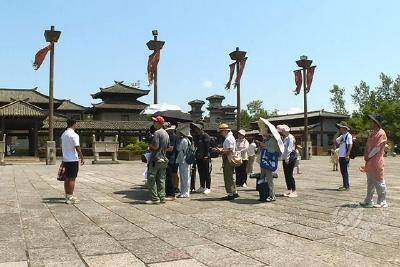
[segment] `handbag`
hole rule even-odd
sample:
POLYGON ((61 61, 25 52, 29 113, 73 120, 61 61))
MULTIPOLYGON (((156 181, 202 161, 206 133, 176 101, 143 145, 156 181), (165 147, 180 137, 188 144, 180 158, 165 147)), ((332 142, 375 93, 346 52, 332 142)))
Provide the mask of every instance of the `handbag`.
POLYGON ((59 167, 57 178, 58 181, 65 181, 65 167, 63 163, 62 161, 59 167))
POLYGON ((232 152, 227 155, 228 162, 231 166, 235 167, 239 167, 243 162, 241 154, 241 152, 234 149, 232 152))

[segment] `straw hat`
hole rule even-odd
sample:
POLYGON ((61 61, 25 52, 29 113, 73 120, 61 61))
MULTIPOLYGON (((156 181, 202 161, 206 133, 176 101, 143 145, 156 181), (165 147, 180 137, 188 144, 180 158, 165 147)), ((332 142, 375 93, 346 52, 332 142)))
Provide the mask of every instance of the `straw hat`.
POLYGON ((219 132, 224 131, 231 131, 231 130, 228 125, 229 124, 223 123, 221 123, 218 128, 218 129, 219 132))
POLYGON ((246 135, 246 131, 244 129, 240 129, 238 132, 240 135, 245 136, 246 135))
POLYGON ((185 124, 180 124, 177 129, 177 133, 178 132, 184 136, 187 137, 191 136, 190 135, 190 126, 185 124))

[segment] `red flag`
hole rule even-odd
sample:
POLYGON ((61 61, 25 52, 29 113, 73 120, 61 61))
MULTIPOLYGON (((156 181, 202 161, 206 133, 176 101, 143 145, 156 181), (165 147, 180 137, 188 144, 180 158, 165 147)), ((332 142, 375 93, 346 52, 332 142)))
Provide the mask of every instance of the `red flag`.
POLYGON ((147 68, 148 78, 149 83, 148 87, 149 86, 153 83, 156 69, 160 58, 160 50, 156 50, 149 56, 147 68))
POLYGON ((226 83, 225 88, 226 90, 230 90, 231 89, 231 85, 233 77, 233 73, 235 72, 235 64, 237 63, 231 63, 233 64, 229 64, 229 81, 226 83))
POLYGON ((306 79, 307 89, 307 94, 310 90, 310 89, 312 82, 315 69, 315 66, 308 68, 306 73, 307 81, 306 79))
POLYGON ((242 59, 244 60, 239 61, 239 68, 235 81, 235 88, 238 85, 240 85, 240 81, 243 73, 247 58, 242 59))
POLYGON ((296 87, 294 91, 296 96, 297 95, 300 93, 302 82, 302 75, 301 70, 296 70, 295 72, 294 70, 295 77, 295 81, 296 87))
POLYGON ((36 70, 38 70, 43 62, 47 54, 51 47, 51 44, 41 49, 37 52, 35 56, 35 60, 33 64, 33 68, 36 70))

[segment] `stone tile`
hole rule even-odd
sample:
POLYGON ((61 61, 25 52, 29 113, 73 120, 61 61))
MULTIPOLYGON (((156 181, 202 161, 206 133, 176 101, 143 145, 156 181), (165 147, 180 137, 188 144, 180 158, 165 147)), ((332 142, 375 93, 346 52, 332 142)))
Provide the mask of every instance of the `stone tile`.
POLYGON ((364 255, 364 256, 385 261, 389 263, 396 264, 400 265, 400 248, 397 249, 365 241, 353 238, 345 237, 341 236, 343 237, 325 239, 323 240, 319 240, 321 243, 342 248, 348 250, 352 251, 358 254, 364 255))
POLYGON ((101 225, 101 228, 114 238, 117 240, 138 239, 144 238, 155 237, 152 234, 134 225, 127 222, 126 222, 122 224, 109 223, 101 225))
POLYGON ((170 261, 189 258, 189 256, 184 249, 178 248, 175 247, 158 238, 145 238, 147 239, 127 240, 121 241, 121 244, 142 261, 147 264, 152 263, 164 261, 170 261))
POLYGON ((73 266, 86 266, 81 260, 79 256, 71 244, 63 247, 45 248, 29 249, 30 265, 33 266, 66 266, 64 265, 73 266))
POLYGON ((28 267, 28 262, 26 261, 22 261, 18 262, 0 262, 0 267, 28 267))
POLYGON ((207 266, 193 259, 188 259, 186 260, 181 260, 165 262, 157 263, 147 265, 150 267, 189 267, 187 266, 194 267, 205 267, 207 266))
POLYGON ((112 254, 93 256, 85 256, 84 259, 89 266, 98 267, 118 266, 121 267, 145 267, 145 264, 133 255, 130 253, 121 253, 119 254, 112 254))
POLYGON ((42 228, 34 228, 24 229, 24 234, 25 238, 28 248, 53 248, 63 246, 70 243, 70 242, 62 230, 58 227, 53 227, 49 228, 46 227, 42 228))
POLYGON ((316 240, 328 238, 333 237, 337 236, 336 235, 327 231, 325 231, 318 229, 298 224, 292 223, 293 224, 289 224, 273 226, 271 228, 276 230, 292 234, 301 237, 312 240, 316 240))
POLYGON ((202 245, 187 247, 185 249, 190 256, 208 266, 244 266, 265 266, 265 264, 259 261, 224 247, 216 244, 211 244, 207 245, 202 245))
POLYGON ((0 241, 5 240, 14 240, 21 239, 23 238, 22 231, 20 224, 15 224, 17 225, 0 225, 0 241))
POLYGON ((0 262, 18 262, 27 260, 26 253, 25 242, 22 240, 14 240, 10 241, 0 241, 0 262))
POLYGON ((89 256, 103 254, 122 253, 127 251, 119 243, 112 238, 107 235, 104 234, 100 235, 94 235, 80 236, 70 237, 80 253, 85 256, 89 256))

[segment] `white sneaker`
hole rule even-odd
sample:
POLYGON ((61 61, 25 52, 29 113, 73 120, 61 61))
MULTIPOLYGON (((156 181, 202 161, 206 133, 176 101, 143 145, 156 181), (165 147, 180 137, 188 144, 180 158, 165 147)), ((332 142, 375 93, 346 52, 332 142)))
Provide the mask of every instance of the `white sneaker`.
POLYGON ((388 206, 387 202, 385 201, 383 202, 381 202, 380 204, 376 204, 372 206, 375 208, 387 208, 388 206))
POLYGON ((206 194, 207 194, 211 193, 211 189, 207 189, 209 188, 205 189, 203 193, 206 194))
POLYGON ((245 182, 242 186, 243 188, 247 188, 247 184, 245 182))
POLYGON ((201 187, 199 188, 194 192, 199 193, 204 193, 205 189, 206 188, 201 187))
POLYGON ((181 194, 177 197, 180 198, 188 198, 191 196, 188 194, 181 194))
POLYGON ((66 197, 65 202, 67 204, 75 204, 79 203, 79 200, 73 196, 69 196, 71 197, 66 197))

